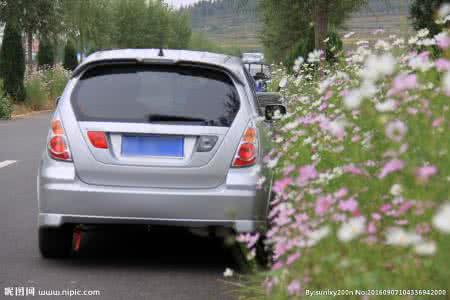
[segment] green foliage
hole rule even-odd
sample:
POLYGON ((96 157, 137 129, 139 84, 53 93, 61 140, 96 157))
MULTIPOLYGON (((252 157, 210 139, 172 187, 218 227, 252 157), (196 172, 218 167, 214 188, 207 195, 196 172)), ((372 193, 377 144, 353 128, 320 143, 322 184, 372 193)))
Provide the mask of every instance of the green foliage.
POLYGON ((64 54, 63 65, 65 69, 70 70, 74 70, 78 64, 77 55, 76 49, 75 48, 72 42, 69 39, 66 44, 64 50, 64 54))
POLYGON ((23 83, 25 68, 25 60, 20 31, 17 23, 10 22, 6 23, 0 55, 0 76, 2 77, 4 85, 4 89, 7 94, 16 100, 21 101, 25 100, 25 92, 23 83))
POLYGON ((295 60, 300 56, 304 58, 307 58, 309 53, 314 50, 314 32, 313 27, 310 27, 309 30, 305 31, 304 38, 298 40, 296 44, 291 51, 287 57, 283 62, 286 66, 293 66, 295 60))
POLYGON ((40 40, 39 50, 38 53, 37 58, 39 67, 50 67, 54 65, 55 58, 54 55, 54 50, 53 46, 51 42, 48 38, 48 37, 43 36, 40 40))
POLYGON ((436 13, 440 6, 444 3, 450 3, 450 0, 413 0, 410 7, 410 15, 414 29, 419 30, 425 28, 427 28, 433 36, 441 31, 441 26, 435 23, 436 13))
POLYGON ((7 96, 5 94, 4 96, 3 87, 3 82, 0 81, 0 119, 10 119, 13 110, 13 106, 11 102, 7 96))
POLYGON ((313 16, 317 5, 325 3, 328 13, 327 28, 339 28, 352 11, 358 8, 366 2, 363 0, 353 0, 331 1, 326 2, 309 0, 305 1, 279 0, 262 0, 260 6, 262 17, 263 27, 261 36, 265 50, 266 57, 271 61, 276 62, 285 62, 286 57, 294 57, 297 53, 301 53, 305 51, 304 49, 310 48, 311 28, 314 24, 313 16))
POLYGON ((187 13, 175 12, 169 15, 169 21, 171 25, 172 23, 168 43, 168 47, 172 49, 184 49, 189 46, 189 42, 191 38, 192 33, 189 15, 187 13))
POLYGON ((336 62, 338 54, 343 50, 343 43, 341 39, 337 33, 333 31, 330 31, 328 35, 326 42, 326 60, 329 62, 336 62))
POLYGON ((45 81, 45 77, 43 72, 39 71, 36 73, 30 74, 25 82, 25 87, 27 95, 25 103, 33 110, 40 110, 46 108, 49 102, 49 95, 45 81))
POLYGON ((34 110, 48 109, 52 107, 56 98, 62 94, 69 77, 69 72, 60 65, 55 65, 54 67, 42 69, 37 71, 33 71, 28 74, 25 81, 25 86, 27 94, 26 102, 27 106, 34 110))

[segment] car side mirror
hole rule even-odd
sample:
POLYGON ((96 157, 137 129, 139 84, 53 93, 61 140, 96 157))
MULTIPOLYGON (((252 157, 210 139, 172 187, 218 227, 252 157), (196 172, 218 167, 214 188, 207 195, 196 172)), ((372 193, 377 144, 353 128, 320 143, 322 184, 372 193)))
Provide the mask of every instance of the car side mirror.
POLYGON ((270 104, 265 107, 265 119, 268 121, 272 121, 281 119, 287 112, 287 107, 282 104, 270 104))
POLYGON ((287 111, 285 103, 286 102, 280 93, 270 92, 256 92, 258 105, 261 113, 265 115, 266 120, 270 121, 280 119, 287 111))

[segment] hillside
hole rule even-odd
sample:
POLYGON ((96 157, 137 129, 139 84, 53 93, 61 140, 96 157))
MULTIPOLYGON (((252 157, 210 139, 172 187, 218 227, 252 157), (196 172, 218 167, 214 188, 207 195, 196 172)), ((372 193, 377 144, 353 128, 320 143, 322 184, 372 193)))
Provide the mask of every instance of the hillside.
MULTIPOLYGON (((192 25, 194 31, 203 33, 214 42, 226 47, 239 47, 244 50, 261 50, 261 44, 258 38, 261 24, 258 18, 257 0, 249 0, 245 7, 238 7, 236 0, 219 0, 217 1, 201 1, 192 6, 183 9, 188 10, 191 15, 192 25)), ((352 14, 351 18, 346 22, 344 27, 340 32, 345 32, 352 31, 356 33, 351 39, 344 40, 347 45, 357 38, 370 39, 374 37, 370 34, 377 29, 385 29, 383 35, 387 36, 391 34, 403 35, 411 30, 408 18, 409 5, 412 0, 369 0, 367 4, 358 11, 352 14)))

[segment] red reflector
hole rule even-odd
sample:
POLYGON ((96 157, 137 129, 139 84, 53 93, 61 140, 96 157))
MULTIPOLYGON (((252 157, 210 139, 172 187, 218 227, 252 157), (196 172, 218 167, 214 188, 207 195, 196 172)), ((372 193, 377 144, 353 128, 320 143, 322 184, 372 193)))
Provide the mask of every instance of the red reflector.
POLYGON ((88 131, 88 134, 87 132, 90 141, 93 146, 97 148, 106 149, 108 148, 108 145, 106 135, 104 132, 94 131, 88 131))
POLYGON ((55 136, 50 139, 49 144, 49 153, 52 158, 66 160, 70 158, 65 140, 62 136, 55 136))

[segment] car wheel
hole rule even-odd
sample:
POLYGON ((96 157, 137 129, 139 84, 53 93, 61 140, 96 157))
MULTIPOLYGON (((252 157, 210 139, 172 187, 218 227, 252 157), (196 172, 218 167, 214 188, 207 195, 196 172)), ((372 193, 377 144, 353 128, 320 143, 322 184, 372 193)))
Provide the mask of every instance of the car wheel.
POLYGON ((72 246, 72 226, 63 226, 54 228, 52 227, 43 227, 39 228, 38 236, 39 240, 39 248, 41 255, 45 258, 61 258, 68 257, 70 254, 72 246))

